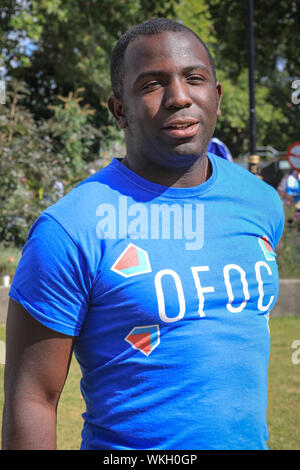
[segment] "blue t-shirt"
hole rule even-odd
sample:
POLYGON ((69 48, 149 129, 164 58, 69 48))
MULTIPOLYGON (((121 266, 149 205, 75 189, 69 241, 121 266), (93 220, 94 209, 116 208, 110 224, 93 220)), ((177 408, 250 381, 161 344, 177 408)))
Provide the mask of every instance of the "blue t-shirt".
POLYGON ((63 333, 76 336, 75 354, 82 371, 81 390, 86 403, 81 449, 265 449, 268 436, 266 420, 267 398, 267 372, 269 353, 269 337, 268 316, 277 298, 279 285, 275 249, 283 229, 284 217, 281 202, 275 190, 241 167, 209 154, 212 167, 212 176, 200 186, 186 188, 166 187, 148 181, 132 172, 117 159, 81 184, 42 214, 32 227, 10 291, 10 296, 25 307, 29 313, 48 327, 63 333))

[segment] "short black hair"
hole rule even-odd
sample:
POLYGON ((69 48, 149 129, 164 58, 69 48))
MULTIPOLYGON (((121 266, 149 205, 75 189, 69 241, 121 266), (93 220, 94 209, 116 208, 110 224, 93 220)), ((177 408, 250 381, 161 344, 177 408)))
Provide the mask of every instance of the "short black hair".
POLYGON ((127 48, 131 41, 132 41, 139 36, 146 35, 156 35, 166 31, 175 32, 185 32, 187 31, 193 34, 200 42, 207 52, 213 73, 214 79, 216 82, 216 75, 214 61, 210 52, 207 46, 199 37, 195 32, 183 24, 176 21, 165 18, 155 18, 143 22, 131 28, 124 33, 118 41, 112 53, 110 69, 112 89, 115 96, 122 99, 123 91, 123 86, 125 71, 124 57, 127 48))

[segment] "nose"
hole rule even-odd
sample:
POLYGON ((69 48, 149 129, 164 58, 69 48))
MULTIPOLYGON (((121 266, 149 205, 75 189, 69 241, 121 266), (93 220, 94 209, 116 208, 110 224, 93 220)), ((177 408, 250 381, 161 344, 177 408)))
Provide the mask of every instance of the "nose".
POLYGON ((179 109, 189 107, 192 105, 192 100, 190 94, 188 85, 184 81, 179 78, 174 78, 165 89, 165 93, 164 102, 166 109, 179 109))

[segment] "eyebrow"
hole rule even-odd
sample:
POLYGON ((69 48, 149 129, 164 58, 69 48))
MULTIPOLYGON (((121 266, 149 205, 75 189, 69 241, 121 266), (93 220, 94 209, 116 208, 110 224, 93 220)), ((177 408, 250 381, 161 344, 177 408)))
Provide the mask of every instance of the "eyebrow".
MULTIPOLYGON (((156 77, 161 76, 168 75, 168 73, 162 70, 149 70, 147 71, 141 72, 134 81, 134 85, 138 82, 143 78, 150 76, 152 76, 156 77)), ((188 66, 183 68, 181 72, 184 74, 191 73, 192 71, 199 70, 199 69, 209 73, 209 68, 203 64, 196 64, 198 65, 194 65, 188 66)))

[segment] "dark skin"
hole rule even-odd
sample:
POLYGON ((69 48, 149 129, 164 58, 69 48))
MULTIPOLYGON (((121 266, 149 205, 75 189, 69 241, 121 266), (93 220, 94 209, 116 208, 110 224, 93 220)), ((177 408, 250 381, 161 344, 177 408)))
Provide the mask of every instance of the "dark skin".
MULTIPOLYGON (((167 32, 154 36, 142 36, 134 40, 129 46, 125 56, 124 94, 121 100, 113 96, 109 98, 108 105, 125 135, 127 154, 122 163, 139 175, 151 181, 165 186, 186 187, 199 185, 208 179, 211 173, 210 165, 206 153, 209 141, 214 131, 217 117, 220 113, 220 104, 222 93, 221 85, 215 82, 207 53, 199 41, 190 33, 172 33, 167 32)), ((2 449, 56 449, 56 412, 58 403, 68 372, 74 345, 74 338, 49 329, 37 321, 17 302, 10 300, 7 321, 5 381, 5 401, 2 434, 2 449)))
POLYGON ((216 83, 206 50, 198 40, 189 32, 165 32, 155 36, 141 36, 132 41, 128 46, 125 57, 125 74, 122 100, 113 96, 108 99, 108 107, 115 117, 120 128, 124 130, 127 152, 123 163, 136 173, 153 182, 167 186, 187 187, 202 184, 210 175, 210 168, 206 153, 209 141, 214 131, 217 117, 220 113, 220 105, 222 90, 220 83, 216 83), (178 120, 180 124, 191 121, 196 123, 193 135, 177 135, 181 133, 167 126, 178 120))
POLYGON ((74 342, 73 338, 49 329, 37 321, 18 303, 10 299, 9 304, 6 327, 6 358, 4 387, 5 391, 5 403, 3 412, 2 445, 2 450, 51 449, 56 449, 56 412, 58 401, 68 373, 74 342))

